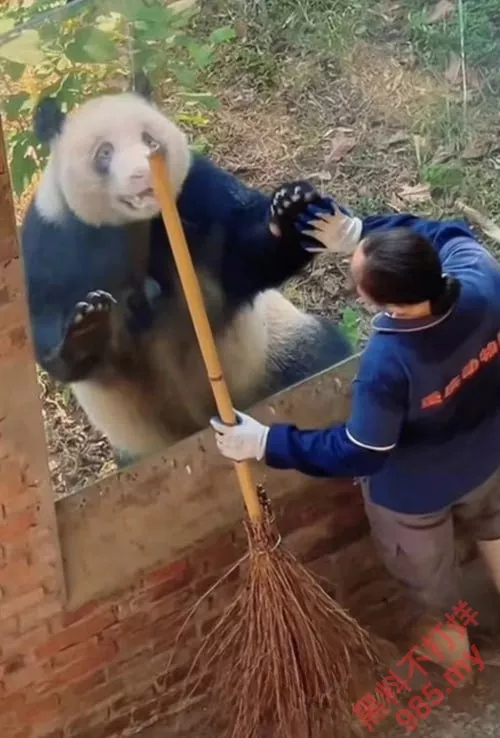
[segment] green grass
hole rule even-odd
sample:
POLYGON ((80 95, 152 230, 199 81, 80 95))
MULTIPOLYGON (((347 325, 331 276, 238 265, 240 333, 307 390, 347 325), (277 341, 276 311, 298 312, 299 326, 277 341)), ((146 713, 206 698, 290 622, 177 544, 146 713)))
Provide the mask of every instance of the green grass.
MULTIPOLYGON (((463 12, 463 32, 465 56, 468 64, 482 68, 488 75, 488 80, 494 94, 500 92, 500 8, 498 0, 462 0, 463 12)), ((457 8, 454 14, 449 18, 430 24, 427 19, 427 10, 434 6, 427 0, 406 0, 404 4, 407 9, 408 36, 421 62, 429 68, 440 71, 447 68, 451 52, 461 55, 461 39, 460 16, 457 8)))
MULTIPOLYGON (((321 104, 321 90, 335 84, 335 78, 346 72, 344 60, 359 40, 371 43, 387 54, 410 43, 420 70, 441 79, 447 70, 451 54, 461 54, 461 30, 457 9, 452 17, 429 24, 428 15, 435 7, 437 0, 405 0, 393 19, 387 13, 387 3, 370 0, 213 0, 210 15, 203 13, 199 22, 205 33, 207 28, 230 24, 236 27, 239 39, 221 50, 216 70, 210 74, 220 84, 246 76, 260 95, 282 94, 287 83, 292 86, 291 100, 295 90, 314 89, 317 100, 321 104)), ((464 109, 459 83, 454 95, 444 95, 439 103, 423 107, 411 124, 411 132, 422 137, 423 144, 418 169, 420 180, 429 184, 434 202, 415 206, 415 210, 437 217, 457 214, 452 204, 457 196, 494 218, 500 217, 500 176, 485 157, 477 161, 468 161, 461 156, 470 144, 483 137, 499 138, 500 54, 500 0, 463 0, 465 58, 469 69, 479 70, 486 80, 482 93, 470 99, 464 109), (444 150, 445 156, 435 156, 444 150)), ((376 181, 372 193, 352 203, 358 213, 367 215, 387 208, 387 203, 377 195, 376 181)), ((313 108, 306 120, 314 126, 313 108)))
POLYGON ((322 65, 333 62, 343 56, 358 38, 369 39, 383 27, 383 17, 370 0, 236 0, 229 3, 216 0, 212 3, 210 17, 206 15, 199 21, 205 28, 235 22, 239 32, 239 41, 226 51, 222 73, 233 71, 251 77, 258 90, 276 87, 285 67, 293 75, 293 67, 287 66, 291 58, 297 63, 304 59, 313 59, 317 76, 322 74, 322 65))

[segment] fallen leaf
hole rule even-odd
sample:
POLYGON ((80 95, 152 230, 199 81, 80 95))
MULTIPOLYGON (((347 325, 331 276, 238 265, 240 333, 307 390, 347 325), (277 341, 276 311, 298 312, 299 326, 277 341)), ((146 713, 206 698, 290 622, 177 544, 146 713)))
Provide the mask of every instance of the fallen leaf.
POLYGON ((482 75, 480 71, 472 67, 468 67, 466 74, 468 87, 477 90, 481 90, 484 85, 484 80, 482 75))
POLYGON ((413 141, 418 167, 421 168, 422 164, 422 151, 425 150, 426 144, 427 143, 426 138, 417 134, 413 134, 413 141))
POLYGON ((427 17, 427 21, 431 24, 439 21, 444 20, 450 17, 454 14, 455 10, 455 3, 450 0, 440 0, 435 6, 429 13, 427 17))
POLYGON ((422 184, 416 184, 418 185, 409 186, 409 185, 399 189, 397 193, 396 192, 397 197, 407 203, 420 203, 432 200, 431 199, 430 189, 428 185, 422 184))
POLYGON ((248 33, 248 26, 245 22, 240 19, 236 19, 234 23, 234 29, 237 37, 242 40, 246 40, 248 33))
POLYGON ((455 153, 453 147, 440 146, 436 151, 433 156, 431 162, 433 164, 441 164, 446 162, 453 158, 455 153))
POLYGON ((404 208, 404 204, 403 199, 399 198, 397 194, 393 192, 389 201, 389 204, 395 212, 400 212, 405 209, 404 208))
POLYGON ((408 132, 404 131, 397 131, 382 142, 382 147, 387 148, 391 146, 409 141, 410 136, 409 136, 408 132))
POLYGON ((451 52, 450 54, 448 66, 444 74, 446 81, 453 85, 455 85, 461 81, 461 59, 455 52, 451 52))
POLYGON ((490 142, 486 141, 473 140, 467 144, 463 151, 461 155, 464 160, 472 160, 481 159, 489 153, 490 147, 490 142))
POLYGON ((333 137, 331 144, 330 152, 326 159, 326 163, 339 162, 355 147, 356 141, 354 136, 341 130, 333 137))
POLYGON ((179 13, 183 12, 187 9, 192 7, 198 4, 198 0, 177 0, 169 4, 169 9, 179 13))

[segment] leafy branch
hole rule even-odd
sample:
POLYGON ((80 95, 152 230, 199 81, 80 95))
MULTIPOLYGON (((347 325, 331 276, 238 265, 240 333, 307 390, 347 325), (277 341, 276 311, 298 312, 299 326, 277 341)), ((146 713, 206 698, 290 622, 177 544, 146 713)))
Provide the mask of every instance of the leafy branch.
POLYGON ((18 196, 30 185, 36 172, 44 165, 48 154, 47 147, 37 142, 31 130, 31 116, 40 95, 57 95, 63 109, 70 109, 88 97, 129 87, 132 73, 139 69, 147 74, 153 86, 158 87, 167 82, 173 82, 185 105, 215 108, 219 102, 203 88, 203 76, 213 64, 217 48, 236 37, 231 27, 218 28, 201 42, 192 31, 198 9, 194 2, 179 10, 174 6, 167 6, 160 0, 80 0, 61 6, 61 0, 36 0, 31 6, 7 9, 0 17, 0 93, 3 114, 7 122, 7 138, 14 190, 18 196))

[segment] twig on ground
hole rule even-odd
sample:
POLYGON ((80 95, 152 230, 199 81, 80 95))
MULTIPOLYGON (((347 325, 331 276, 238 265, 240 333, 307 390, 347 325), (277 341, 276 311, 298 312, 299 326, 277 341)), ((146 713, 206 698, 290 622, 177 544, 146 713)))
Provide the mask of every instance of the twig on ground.
POLYGON ((462 200, 456 200, 455 205, 471 222, 480 227, 483 232, 494 241, 500 244, 500 227, 492 220, 490 218, 464 203, 462 200))

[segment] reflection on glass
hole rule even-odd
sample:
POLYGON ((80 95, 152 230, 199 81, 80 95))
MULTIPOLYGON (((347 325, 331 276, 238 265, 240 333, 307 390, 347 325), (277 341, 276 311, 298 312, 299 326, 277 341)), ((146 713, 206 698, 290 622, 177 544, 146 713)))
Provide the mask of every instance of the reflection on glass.
POLYGON ((332 8, 320 0, 252 6, 237 1, 215 5, 204 15, 193 0, 182 0, 167 7, 159 0, 77 0, 65 5, 47 0, 0 10, 0 95, 19 225, 25 221, 31 198, 38 187, 38 216, 45 215, 46 224, 31 217, 29 234, 38 234, 36 257, 24 256, 41 367, 39 371, 52 475, 57 494, 67 493, 142 455, 158 451, 205 426, 214 408, 166 240, 161 236, 144 164, 151 141, 162 143, 182 194, 179 204, 192 251, 196 259, 235 403, 240 409, 343 358, 335 320, 358 349, 369 331, 369 316, 348 289, 348 264, 335 257, 316 258, 298 273, 287 264, 293 249, 281 251, 273 263, 267 226, 269 197, 248 190, 198 157, 206 155, 266 194, 283 183, 305 178, 362 216, 388 209, 415 210, 438 216, 456 214, 464 202, 469 217, 500 215, 498 129, 500 39, 497 3, 492 0, 454 2, 339 2, 332 8), (113 100, 94 112, 85 103, 107 93, 119 94, 134 88, 142 96, 150 90, 170 122, 143 102, 113 100), (88 113, 58 135, 62 115, 80 108, 88 113), (194 157, 187 167, 187 142, 173 121, 189 134, 194 157), (317 318, 315 323, 291 308, 291 304, 317 318), (36 135, 32 119, 38 108, 40 124, 36 135), (80 229, 63 231, 71 218, 80 229))

